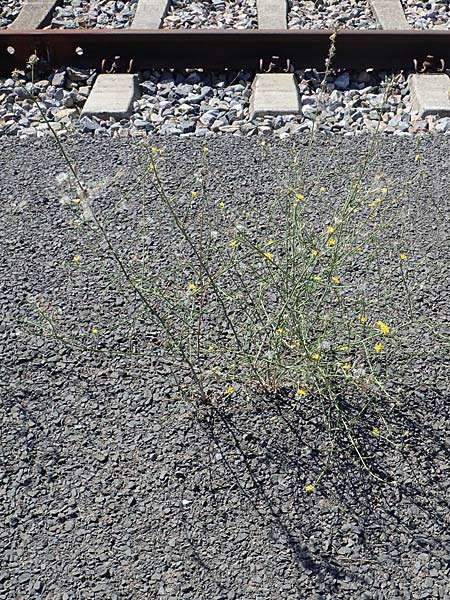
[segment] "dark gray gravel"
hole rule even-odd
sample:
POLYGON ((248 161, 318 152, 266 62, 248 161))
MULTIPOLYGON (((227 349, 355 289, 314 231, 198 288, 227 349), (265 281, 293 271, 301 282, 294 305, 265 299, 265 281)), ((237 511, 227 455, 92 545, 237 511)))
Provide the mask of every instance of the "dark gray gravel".
MULTIPOLYGON (((95 326, 107 330, 108 319, 127 318, 127 300, 109 288, 89 246, 71 224, 59 174, 68 171, 55 146, 49 140, 30 143, 0 138, 2 163, 0 233, 2 253, 0 285, 1 417, 0 516, 0 600, 26 598, 247 600, 304 599, 450 599, 449 462, 450 405, 448 356, 435 339, 420 339, 419 356, 405 371, 399 362, 391 370, 407 389, 388 418, 407 435, 401 454, 374 444, 370 450, 379 468, 398 480, 394 486, 372 482, 347 451, 337 456, 332 471, 313 495, 303 489, 323 460, 316 442, 320 429, 315 407, 305 403, 301 412, 290 401, 263 399, 247 406, 236 393, 222 413, 195 415, 192 408, 177 401, 169 371, 155 359, 135 362, 127 358, 104 358, 63 348, 58 344, 32 335, 20 319, 31 318, 27 300, 37 295, 62 313, 60 318, 84 332, 95 326), (73 255, 82 256, 82 267, 73 268, 73 255)), ((403 222, 413 278, 418 284, 414 293, 424 315, 434 318, 437 329, 448 329, 450 268, 449 223, 450 174, 445 159, 450 150, 448 138, 425 137, 419 150, 424 168, 422 180, 408 195, 408 209, 403 222)), ((271 140, 265 150, 256 139, 210 138, 208 160, 223 182, 216 190, 229 210, 264 209, 287 170, 289 143, 271 140)), ((117 214, 118 236, 128 236, 135 203, 145 191, 136 182, 141 146, 124 141, 83 140, 72 139, 66 148, 82 174, 96 189, 96 207, 110 208, 125 191, 132 194, 117 214)), ((326 184, 334 192, 319 210, 327 210, 343 188, 347 173, 364 152, 368 140, 320 138, 310 157, 311 173, 317 172, 335 145, 336 174, 326 184)), ((200 162, 203 140, 160 138, 151 142, 165 147, 166 172, 170 188, 186 184, 200 162)), ((418 140, 381 140, 376 163, 391 186, 408 179, 417 168, 418 140)), ((170 245, 170 230, 163 215, 153 226, 152 238, 158 246, 170 245)), ((117 345, 127 339, 122 325, 107 334, 117 345)))

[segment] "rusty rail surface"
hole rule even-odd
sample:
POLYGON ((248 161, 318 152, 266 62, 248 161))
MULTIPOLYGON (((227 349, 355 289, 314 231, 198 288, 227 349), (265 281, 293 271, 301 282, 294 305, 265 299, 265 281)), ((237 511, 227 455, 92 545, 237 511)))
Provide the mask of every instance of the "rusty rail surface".
MULTIPOLYGON (((117 57, 121 57, 121 63, 126 67, 132 60, 133 69, 160 68, 248 69, 259 70, 261 58, 267 65, 275 55, 279 57, 281 66, 288 59, 295 68, 312 68, 323 69, 330 47, 331 30, 95 30, 7 30, 0 30, 0 71, 5 73, 17 68, 24 68, 30 55, 37 54, 43 67, 55 68, 69 66, 101 69, 102 64, 109 64, 117 57)), ((412 69, 415 58, 421 64, 432 55, 438 63, 443 59, 450 66, 450 32, 439 30, 394 31, 372 30, 346 30, 337 33, 335 42, 336 50, 332 63, 335 68, 357 69, 373 67, 379 69, 412 69)))

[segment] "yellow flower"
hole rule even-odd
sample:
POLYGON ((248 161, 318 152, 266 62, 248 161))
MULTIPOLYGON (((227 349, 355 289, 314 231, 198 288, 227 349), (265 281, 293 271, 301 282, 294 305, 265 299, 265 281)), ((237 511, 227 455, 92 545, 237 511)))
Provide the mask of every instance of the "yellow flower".
POLYGON ((311 483, 305 486, 305 491, 309 493, 313 492, 315 489, 315 485, 311 483))
POLYGON ((322 186, 319 188, 319 192, 323 193, 324 192, 326 191, 326 188, 322 186))
POLYGON ((311 356, 312 359, 318 361, 320 358, 320 354, 316 353, 313 353, 311 356))
POLYGON ((225 393, 228 395, 232 394, 234 390, 234 387, 231 385, 227 385, 226 390, 225 388, 225 393))
POLYGON ((81 259, 79 255, 75 255, 72 260, 73 260, 73 262, 77 264, 79 263, 81 259))
POLYGON ((208 347, 208 351, 212 351, 215 350, 215 346, 212 344, 211 343, 208 347))
POLYGON ((406 254, 402 252, 399 254, 400 260, 406 260, 407 258, 407 254, 406 254))
POLYGON ((235 247, 237 247, 238 243, 238 241, 236 240, 231 240, 229 243, 230 246, 234 248, 235 247))
POLYGON ((376 436, 378 436, 380 433, 380 431, 378 427, 374 426, 372 429, 372 434, 376 436))
POLYGON ((278 335, 279 333, 280 335, 284 332, 284 328, 282 327, 278 327, 276 331, 278 335))
POLYGON ((267 144, 267 141, 265 140, 263 140, 260 142, 262 147, 264 148, 267 144))
POLYGON ((337 276, 332 276, 332 278, 331 278, 333 283, 338 284, 340 283, 340 278, 337 276))
POLYGON ((225 204, 223 201, 219 201, 221 202, 218 202, 218 206, 221 208, 224 208, 225 204))
POLYGON ((316 249, 312 249, 311 252, 311 256, 315 257, 316 256, 318 255, 318 250, 316 249))
POLYGON ((98 334, 98 332, 99 332, 97 328, 95 328, 95 327, 91 329, 91 333, 94 335, 98 334))
POLYGON ((299 200, 299 201, 304 199, 304 195, 300 193, 297 193, 296 195, 296 199, 299 200))
POLYGON ((327 242, 328 246, 332 247, 333 246, 337 243, 336 242, 335 238, 331 237, 330 237, 327 242))
POLYGON ((300 340, 296 340, 295 342, 295 346, 296 348, 300 348, 301 344, 300 340))
POLYGON ((153 146, 152 148, 151 146, 151 150, 153 154, 158 154, 159 150, 157 147, 153 146))
POLYGON ((374 346, 374 348, 376 352, 380 352, 383 348, 383 344, 378 342, 374 346))
POLYGON ((390 330, 390 328, 387 324, 382 321, 377 321, 377 324, 382 333, 385 335, 389 334, 390 330))
POLYGON ((300 389, 297 390, 297 395, 301 397, 302 397, 306 396, 306 392, 305 390, 300 388, 300 389))
POLYGON ((343 370, 347 371, 351 370, 349 369, 351 368, 349 363, 347 362, 342 365, 343 370))
POLYGON ((267 243, 268 247, 270 245, 273 245, 275 243, 273 239, 269 239, 267 243))
POLYGON ((273 254, 270 252, 266 252, 265 251, 264 256, 268 261, 273 261, 273 254))
POLYGON ((330 234, 334 233, 335 229, 333 226, 328 226, 327 229, 327 233, 330 234))
POLYGON ((188 286, 190 291, 195 291, 197 288, 196 284, 195 284, 191 282, 188 286))
POLYGON ((416 154, 415 159, 416 162, 419 162, 421 160, 421 156, 420 154, 416 154))
POLYGON ((380 190, 380 192, 384 195, 386 194, 388 190, 387 187, 382 187, 380 190))
POLYGON ((346 351, 350 348, 349 347, 348 345, 341 345, 339 348, 340 350, 345 352, 346 351))
POLYGON ((313 278, 314 281, 319 282, 320 282, 322 278, 321 277, 320 275, 315 275, 313 278))
POLYGON ((367 322, 367 317, 365 315, 361 315, 359 318, 359 321, 364 324, 365 323, 367 322))
POLYGON ((198 193, 197 191, 191 191, 191 196, 194 200, 197 197, 198 193))
POLYGON ((81 201, 81 199, 77 197, 78 198, 74 198, 73 202, 76 204, 79 204, 81 201))
POLYGON ((209 148, 206 146, 203 147, 203 152, 206 153, 209 151, 209 148))

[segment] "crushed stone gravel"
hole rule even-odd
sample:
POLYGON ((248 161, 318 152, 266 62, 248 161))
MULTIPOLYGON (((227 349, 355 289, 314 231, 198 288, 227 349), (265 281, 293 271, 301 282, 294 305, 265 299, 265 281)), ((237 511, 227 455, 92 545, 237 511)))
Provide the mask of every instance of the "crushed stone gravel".
POLYGON ((117 29, 126 28, 130 26, 136 11, 138 0, 64 0, 61 4, 55 8, 51 22, 51 27, 56 29, 93 28, 113 28, 117 29))
POLYGON ((34 84, 22 75, 16 82, 12 78, 0 79, 0 135, 16 136, 24 139, 41 137, 49 134, 42 110, 60 136, 66 137, 74 132, 85 133, 99 137, 140 137, 155 133, 170 136, 225 134, 240 136, 267 135, 274 133, 281 138, 310 131, 318 114, 321 120, 315 124, 321 131, 339 134, 353 135, 379 130, 387 134, 400 136, 433 131, 446 134, 450 132, 450 117, 421 117, 412 112, 406 74, 372 70, 330 73, 325 86, 322 85, 323 74, 313 70, 297 71, 301 104, 301 114, 249 119, 249 108, 253 75, 249 72, 214 73, 197 71, 182 72, 164 71, 145 71, 140 74, 141 97, 136 101, 131 119, 118 121, 84 117, 80 119, 81 110, 95 82, 96 72, 70 67, 36 80, 34 84), (39 107, 28 96, 32 92, 39 103, 39 107))
MULTIPOLYGON (((303 488, 322 460, 317 440, 323 433, 313 404, 267 399, 243 403, 237 392, 223 411, 196 415, 191 406, 176 401, 173 378, 157 355, 144 360, 74 351, 32 333, 23 320, 30 319, 30 300, 38 296, 81 334, 97 326, 110 343, 127 344, 131 307, 96 259, 107 252, 101 245, 93 252, 73 223, 72 194, 65 187, 67 168, 52 140, 29 141, 1 138, 0 153, 2 157, 0 299, 3 317, 0 324, 2 467, 0 478, 1 599, 49 597, 99 599, 111 599, 272 600, 283 598, 313 598, 319 600, 448 598, 450 575, 448 519, 449 478, 447 433, 450 427, 448 354, 437 351, 435 336, 421 337, 418 357, 402 370, 407 391, 388 417, 406 434, 401 453, 373 444, 369 454, 392 473, 397 483, 386 486, 373 481, 347 455, 337 456, 331 472, 312 495, 303 488), (80 268, 73 266, 73 255, 81 255, 80 268), (122 325, 108 327, 121 317, 122 325)), ((416 138, 380 139, 373 168, 389 187, 408 180, 418 168, 423 169, 420 184, 409 190, 401 233, 405 236, 415 300, 427 316, 434 316, 437 328, 449 325, 449 171, 443 158, 450 150, 447 137, 427 136, 418 143, 416 138)), ((139 220, 143 197, 154 207, 153 190, 140 183, 143 147, 140 141, 83 139, 73 139, 65 146, 81 177, 91 185, 96 210, 112 210, 115 241, 123 243, 139 220)), ((232 214, 250 210, 262 216, 292 165, 290 143, 274 139, 263 151, 257 140, 216 137, 209 140, 208 162, 221 181, 215 190, 232 214)), ((318 206, 318 219, 333 207, 337 195, 344 193, 354 167, 367 151, 368 138, 340 139, 320 135, 310 152, 308 177, 317 178, 326 157, 335 165, 327 182, 329 192, 318 206)), ((203 140, 168 137, 164 141, 162 173, 170 191, 189 189, 192 174, 201 168, 203 140)), ((151 226, 149 242, 161 250, 162 262, 170 260, 171 230, 166 213, 151 226)), ((399 230, 385 231, 394 244, 399 230)), ((303 157, 306 149, 299 140, 297 150, 303 157)), ((148 141, 161 147, 161 136, 148 141)), ((392 366, 393 379, 401 362, 392 366)))
POLYGON ((2 0, 2 3, 0 5, 0 29, 5 28, 12 23, 19 13, 23 3, 22 0, 2 0))
MULTIPOLYGON (((196 1, 182 0, 173 0, 164 22, 163 28, 199 28, 203 27, 222 28, 257 28, 257 15, 256 0, 200 0, 196 1)), ((316 29, 341 27, 340 28, 374 29, 379 27, 372 13, 368 3, 361 0, 322 0, 318 2, 293 0, 288 1, 288 28, 316 29)), ((52 19, 52 28, 125 28, 130 26, 136 10, 138 0, 63 0, 60 6, 56 7, 52 19)), ((440 1, 430 2, 411 0, 401 0, 407 20, 414 28, 423 29, 437 28, 446 29, 450 28, 450 10, 447 2, 440 1)), ((0 28, 7 27, 17 16, 22 5, 22 0, 4 0, 0 7, 0 28)))
POLYGON ((440 1, 420 2, 412 0, 402 0, 402 3, 406 18, 412 27, 418 29, 446 29, 450 28, 450 12, 449 3, 440 1))
POLYGON ((258 28, 257 15, 256 0, 203 0, 199 1, 181 0, 172 0, 169 11, 163 22, 162 28, 215 28, 226 29, 230 28, 241 29, 254 29, 258 28))
POLYGON ((373 14, 369 2, 362 0, 319 0, 317 3, 310 0, 303 1, 299 0, 289 0, 288 21, 288 28, 297 29, 335 29, 336 27, 344 29, 378 29, 379 27, 373 14))

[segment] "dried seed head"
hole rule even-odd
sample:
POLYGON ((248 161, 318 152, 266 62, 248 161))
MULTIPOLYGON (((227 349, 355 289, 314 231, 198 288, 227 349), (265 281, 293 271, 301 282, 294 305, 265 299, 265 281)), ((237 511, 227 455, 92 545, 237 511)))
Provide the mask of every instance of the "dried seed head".
POLYGON ((39 62, 40 59, 39 58, 36 54, 32 54, 29 58, 27 62, 27 64, 31 67, 36 66, 39 62))

